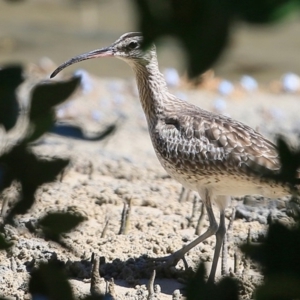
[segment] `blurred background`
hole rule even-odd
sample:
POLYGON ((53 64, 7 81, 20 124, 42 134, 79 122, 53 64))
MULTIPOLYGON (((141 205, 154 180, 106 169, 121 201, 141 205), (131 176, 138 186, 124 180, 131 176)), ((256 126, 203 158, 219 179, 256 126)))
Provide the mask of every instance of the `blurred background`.
MULTIPOLYGON (((24 64, 32 62, 36 63, 43 57, 48 57, 58 65, 73 56, 84 52, 109 45, 125 32, 137 30, 136 19, 134 8, 130 0, 67 0, 63 1, 53 0, 0 1, 0 63, 19 62, 24 64)), ((262 84, 278 78, 283 74, 289 72, 300 74, 300 61, 299 57, 300 41, 300 16, 289 15, 289 18, 274 25, 262 26, 254 26, 239 24, 234 28, 229 45, 218 64, 214 66, 216 75, 235 81, 245 74, 255 77, 262 84)), ((161 68, 172 67, 176 68, 180 74, 185 74, 184 54, 181 50, 180 44, 173 39, 163 39, 158 50, 159 60, 161 68)), ((99 62, 91 61, 84 62, 84 68, 93 74, 104 77, 119 77, 124 78, 134 75, 124 62, 113 59, 99 62)), ((80 68, 80 64, 71 67, 67 72, 80 68)))

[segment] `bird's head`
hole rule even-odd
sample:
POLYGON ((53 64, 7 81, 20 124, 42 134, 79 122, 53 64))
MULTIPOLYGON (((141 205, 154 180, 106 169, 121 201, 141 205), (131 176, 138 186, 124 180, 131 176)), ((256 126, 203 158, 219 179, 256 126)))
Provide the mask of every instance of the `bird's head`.
POLYGON ((131 32, 123 35, 116 41, 108 47, 103 48, 91 51, 72 58, 65 62, 61 65, 51 74, 51 78, 57 75, 61 71, 65 68, 73 64, 84 60, 102 57, 114 57, 119 58, 126 61, 131 65, 138 64, 142 64, 144 65, 150 62, 153 57, 156 56, 155 46, 153 45, 146 51, 142 49, 142 45, 143 37, 141 33, 137 32, 131 32))

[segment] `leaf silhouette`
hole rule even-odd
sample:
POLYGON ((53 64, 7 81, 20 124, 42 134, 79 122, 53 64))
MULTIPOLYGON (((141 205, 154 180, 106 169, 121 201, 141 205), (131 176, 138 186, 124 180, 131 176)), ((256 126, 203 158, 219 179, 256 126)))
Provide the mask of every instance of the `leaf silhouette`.
POLYGON ((192 77, 204 72, 217 60, 227 43, 230 20, 230 13, 226 6, 226 2, 206 0, 169 1, 134 0, 138 12, 139 18, 139 26, 145 38, 144 45, 146 48, 157 39, 166 35, 171 35, 178 39, 184 47, 187 55, 188 69, 189 75, 192 77))
POLYGON ((9 248, 13 245, 12 244, 11 242, 7 242, 1 233, 0 234, 0 250, 4 250, 9 248))
POLYGON ((252 259, 260 264, 262 268, 261 269, 265 277, 264 284, 256 291, 256 299, 264 299, 268 300, 275 299, 299 299, 300 295, 300 290, 299 286, 300 278, 300 264, 299 260, 300 246, 300 228, 299 224, 294 228, 290 228, 278 223, 274 223, 269 228, 266 239, 263 244, 259 245, 246 244, 241 246, 241 250, 252 259))
POLYGON ((28 135, 25 142, 31 142, 37 139, 42 136, 45 132, 49 131, 53 125, 55 120, 55 116, 54 107, 67 99, 74 91, 78 85, 80 81, 80 77, 74 77, 68 81, 62 82, 49 82, 37 85, 34 89, 32 93, 31 100, 31 106, 29 116, 30 124, 32 129, 28 135))
POLYGON ((237 281, 231 278, 224 278, 216 284, 206 282, 205 277, 205 268, 203 263, 200 263, 198 268, 194 277, 189 279, 187 283, 187 300, 196 300, 200 299, 205 300, 239 300, 238 293, 238 286, 237 281))
POLYGON ((16 123, 18 117, 19 109, 19 105, 16 96, 16 88, 23 82, 22 71, 23 71, 21 66, 16 65, 14 66, 7 66, 0 70, 0 124, 2 124, 7 131, 11 129, 16 123))
POLYGON ((57 242, 60 242, 60 235, 63 233, 68 232, 78 225, 80 223, 86 219, 82 216, 69 213, 59 212, 53 212, 55 213, 50 213, 48 214, 39 221, 39 225, 41 225, 43 229, 43 231, 46 237, 57 242))
POLYGON ((12 148, 10 152, 6 153, 0 157, 0 164, 9 170, 9 174, 21 183, 22 187, 22 195, 21 199, 12 209, 6 219, 9 222, 15 214, 25 213, 30 208, 34 202, 34 196, 37 189, 42 184, 53 181, 57 176, 68 164, 69 160, 57 158, 52 160, 41 159, 34 155, 25 145, 21 144, 12 148))
POLYGON ((72 291, 71 287, 63 270, 61 266, 56 262, 44 263, 40 264, 39 268, 35 270, 31 273, 31 277, 29 283, 29 291, 31 295, 37 297, 39 296, 44 299, 59 300, 74 300, 72 291))
POLYGON ((191 0, 181 1, 167 0, 163 1, 155 0, 134 0, 133 2, 137 11, 139 28, 145 38, 144 44, 145 48, 163 36, 171 36, 177 38, 183 45, 187 56, 188 72, 190 77, 196 76, 202 73, 212 66, 220 57, 228 42, 231 25, 238 19, 246 22, 259 24, 273 22, 300 8, 299 0, 247 0, 243 1, 237 0, 191 0))

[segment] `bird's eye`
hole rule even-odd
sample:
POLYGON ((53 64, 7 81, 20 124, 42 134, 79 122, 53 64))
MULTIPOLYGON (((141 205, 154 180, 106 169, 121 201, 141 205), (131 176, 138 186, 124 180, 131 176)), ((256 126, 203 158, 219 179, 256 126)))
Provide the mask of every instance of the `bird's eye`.
POLYGON ((128 44, 127 48, 131 50, 135 49, 139 46, 138 42, 134 41, 133 41, 128 44))

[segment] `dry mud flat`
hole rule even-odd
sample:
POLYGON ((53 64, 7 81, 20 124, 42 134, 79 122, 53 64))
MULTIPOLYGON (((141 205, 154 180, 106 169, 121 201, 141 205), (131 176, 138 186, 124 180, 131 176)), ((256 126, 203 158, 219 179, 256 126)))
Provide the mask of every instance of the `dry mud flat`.
MULTIPOLYGON (((146 283, 151 276, 153 268, 150 258, 165 256, 169 254, 196 238, 195 228, 200 211, 200 202, 196 203, 196 214, 192 218, 193 194, 188 201, 178 202, 181 186, 167 175, 157 161, 148 136, 145 119, 141 110, 133 81, 107 80, 95 78, 85 72, 81 71, 83 75, 82 85, 74 96, 57 110, 58 118, 79 124, 88 135, 102 130, 108 123, 117 122, 118 127, 115 133, 106 140, 98 142, 89 142, 59 137, 49 134, 38 145, 34 146, 34 151, 45 157, 70 157, 71 163, 61 180, 43 186, 37 191, 36 202, 29 212, 16 218, 16 227, 5 225, 6 238, 13 241, 14 245, 8 252, 0 251, 0 295, 12 299, 31 299, 27 291, 30 272, 42 261, 53 259, 61 261, 64 265, 76 295, 79 299, 88 294, 90 289, 91 259, 93 252, 100 257, 100 275, 106 279, 114 278, 117 299, 147 299, 147 291, 141 285, 146 283), (64 235, 64 240, 71 250, 66 249, 29 232, 28 227, 33 226, 45 213, 58 210, 76 212, 85 216, 86 220, 72 232, 64 235), (127 234, 119 235, 121 215, 124 204, 130 199, 132 203, 129 228, 127 234)), ((172 90, 175 94, 207 109, 218 110, 222 102, 222 112, 247 123, 272 138, 272 133, 280 131, 288 135, 293 139, 299 135, 298 127, 299 94, 292 95, 281 93, 277 94, 260 91, 249 93, 244 92, 222 97, 214 90, 192 90, 178 87, 172 90)), ((285 201, 246 197, 232 200, 238 212, 229 236, 228 263, 232 268, 233 262, 233 255, 237 250, 239 244, 245 242, 250 228, 252 241, 260 241, 265 234, 267 217, 271 212, 273 217, 278 218, 283 222, 291 221, 286 215, 285 201), (251 203, 252 207, 244 206, 251 203)), ((182 289, 185 278, 184 266, 181 261, 176 268, 171 268, 169 274, 158 273, 154 284, 159 284, 157 298, 162 299, 181 298, 178 291, 173 295, 175 290, 182 289)), ((185 258, 190 268, 195 269, 201 259, 209 269, 215 242, 213 237, 189 251, 185 258)), ((250 299, 255 286, 261 278, 253 264, 242 261, 238 269, 243 283, 241 290, 241 298, 250 299)), ((5 194, 9 199, 13 199, 16 192, 13 188, 5 194)), ((33 85, 28 83, 21 91, 22 102, 26 97, 26 87, 33 85)), ((227 223, 231 216, 232 210, 231 206, 226 212, 227 223)), ((209 221, 205 220, 204 229, 208 226, 209 221)))

